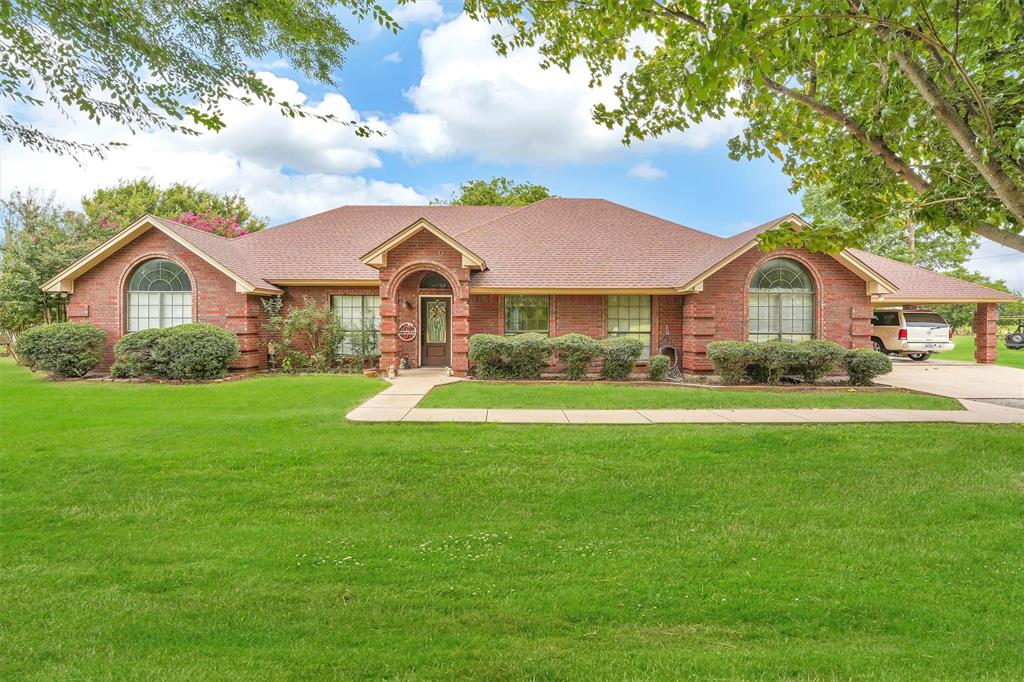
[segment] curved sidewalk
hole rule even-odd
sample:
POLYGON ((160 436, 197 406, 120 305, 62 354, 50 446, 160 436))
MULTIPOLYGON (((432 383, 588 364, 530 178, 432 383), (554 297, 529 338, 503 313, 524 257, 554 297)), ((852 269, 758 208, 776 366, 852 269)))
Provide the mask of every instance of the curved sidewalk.
POLYGON ((833 409, 628 409, 602 410, 417 408, 417 404, 435 386, 460 380, 444 376, 439 370, 419 369, 406 371, 391 381, 392 385, 348 413, 346 417, 349 421, 372 422, 551 423, 556 424, 656 424, 680 423, 699 424, 743 423, 747 424, 772 423, 929 423, 1024 424, 1024 410, 971 400, 959 399, 965 410, 833 409))

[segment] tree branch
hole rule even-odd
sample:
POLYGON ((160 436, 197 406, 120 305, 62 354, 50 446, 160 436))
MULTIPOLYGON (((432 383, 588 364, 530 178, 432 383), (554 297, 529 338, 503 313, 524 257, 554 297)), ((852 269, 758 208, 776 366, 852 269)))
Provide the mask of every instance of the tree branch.
POLYGON ((914 189, 918 194, 925 194, 931 189, 930 184, 913 169, 909 164, 904 161, 889 147, 881 136, 869 132, 859 123, 848 115, 825 104, 803 93, 766 78, 765 82, 768 88, 792 99, 821 115, 840 124, 852 135, 864 143, 867 148, 887 166, 914 189))
POLYGON ((962 150, 970 163, 974 166, 1019 223, 1024 224, 1024 195, 997 163, 990 159, 985 158, 976 143, 976 135, 968 123, 943 95, 936 84, 912 54, 902 50, 897 50, 894 55, 901 70, 922 96, 962 150))
POLYGON ((974 226, 974 232, 986 238, 999 244, 1024 253, 1024 234, 1020 234, 1006 229, 1003 229, 989 223, 981 222, 974 226))

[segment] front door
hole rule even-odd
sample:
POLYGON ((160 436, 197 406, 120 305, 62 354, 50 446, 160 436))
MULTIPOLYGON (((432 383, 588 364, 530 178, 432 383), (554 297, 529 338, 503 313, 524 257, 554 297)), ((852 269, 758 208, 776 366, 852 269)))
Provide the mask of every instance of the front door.
POLYGON ((447 298, 422 298, 421 303, 421 366, 445 367, 450 365, 450 306, 451 300, 447 298))

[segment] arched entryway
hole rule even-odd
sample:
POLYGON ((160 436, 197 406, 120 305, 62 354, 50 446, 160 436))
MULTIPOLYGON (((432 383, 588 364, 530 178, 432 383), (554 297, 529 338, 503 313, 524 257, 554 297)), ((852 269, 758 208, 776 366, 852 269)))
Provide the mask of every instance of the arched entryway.
POLYGON ((464 318, 468 312, 468 287, 449 272, 431 263, 406 267, 386 286, 382 287, 382 318, 385 312, 384 299, 390 298, 394 313, 393 325, 382 322, 382 346, 381 367, 385 372, 389 366, 424 367, 451 367, 456 370, 465 363, 463 358, 469 343, 461 329, 468 328, 464 318), (394 328, 393 338, 386 339, 388 328, 394 328), (463 324, 456 324, 461 317, 463 324))

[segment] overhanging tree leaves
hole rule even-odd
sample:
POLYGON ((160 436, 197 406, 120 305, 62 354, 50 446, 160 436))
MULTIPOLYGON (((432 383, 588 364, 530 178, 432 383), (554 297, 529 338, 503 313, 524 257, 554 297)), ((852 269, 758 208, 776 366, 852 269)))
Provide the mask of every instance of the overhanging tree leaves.
MULTIPOLYGON (((344 52, 354 42, 338 15, 369 18, 391 31, 399 27, 375 0, 256 0, 248 3, 235 0, 84 0, 76 3, 47 0, 0 0, 0 100, 37 107, 50 102, 65 112, 78 109, 94 121, 111 120, 135 130, 158 128, 189 134, 223 128, 221 105, 226 101, 261 102, 277 106, 285 116, 312 116, 298 104, 278 99, 271 88, 255 74, 252 64, 268 56, 280 57, 309 79, 335 86, 335 71, 344 63, 344 52)), ((100 153, 110 145, 92 145, 54 137, 22 120, 8 106, 0 116, 0 134, 29 148, 64 153, 100 153)), ((373 132, 361 125, 355 131, 365 137, 373 132)), ((329 116, 314 115, 321 120, 335 120, 329 116)))
MULTIPOLYGON (((1017 0, 875 0, 761 0, 755 4, 713 0, 473 0, 466 6, 474 18, 506 23, 507 31, 493 40, 499 53, 527 45, 537 45, 546 66, 566 68, 579 59, 590 68, 595 83, 611 76, 614 65, 630 57, 633 65, 618 79, 616 106, 598 106, 593 113, 597 122, 624 129, 624 142, 664 134, 734 110, 749 121, 744 133, 729 142, 732 158, 777 156, 796 190, 829 181, 835 186, 844 209, 868 231, 881 218, 899 213, 933 229, 970 231, 1024 252, 1024 57, 1024 7, 1017 0)), ((766 245, 785 243, 836 251, 849 241, 845 233, 783 230, 764 236, 766 245)))

